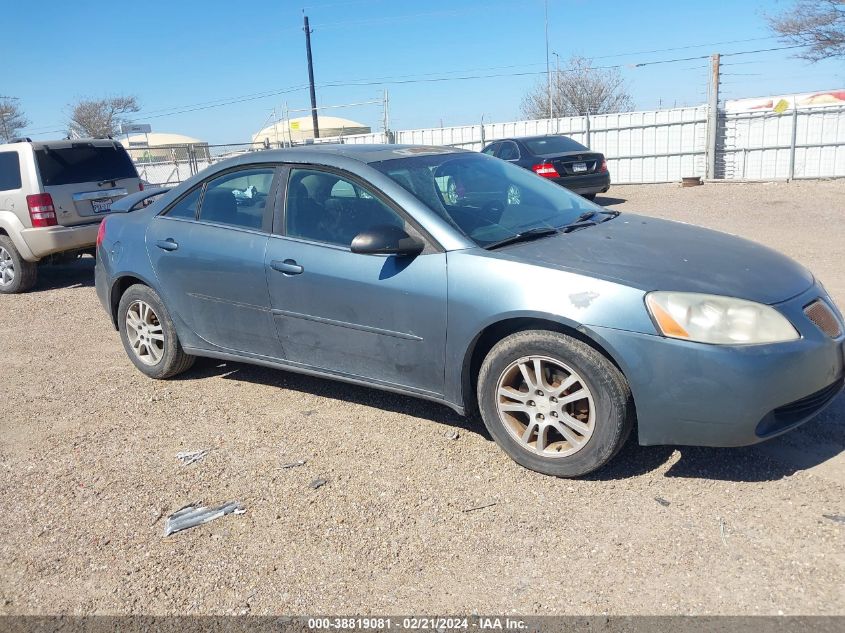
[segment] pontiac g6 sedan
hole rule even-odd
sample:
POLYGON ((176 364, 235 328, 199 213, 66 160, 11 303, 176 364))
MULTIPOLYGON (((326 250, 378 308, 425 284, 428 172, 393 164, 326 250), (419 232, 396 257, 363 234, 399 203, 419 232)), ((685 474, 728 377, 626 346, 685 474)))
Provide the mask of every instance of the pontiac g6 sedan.
MULTIPOLYGON (((518 464, 552 476, 579 476, 601 467, 619 450, 634 427, 640 444, 747 445, 782 433, 810 419, 834 398, 843 386, 843 320, 830 297, 807 270, 778 253, 751 242, 701 228, 604 209, 526 170, 484 154, 433 147, 329 145, 248 154, 214 165, 136 212, 111 215, 100 227, 96 273, 96 290, 134 365, 150 377, 164 379, 188 370, 196 356, 246 362, 337 379, 439 401, 464 414, 479 412, 492 437, 518 464)), ((144 191, 114 206, 125 211, 161 191, 144 191)))

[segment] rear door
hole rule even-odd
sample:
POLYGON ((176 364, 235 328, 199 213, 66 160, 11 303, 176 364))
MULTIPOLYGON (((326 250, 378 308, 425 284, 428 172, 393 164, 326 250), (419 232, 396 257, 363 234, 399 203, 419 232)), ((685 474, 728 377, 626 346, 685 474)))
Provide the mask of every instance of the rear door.
POLYGON ((236 169, 218 174, 189 192, 149 223, 146 237, 147 249, 167 306, 173 316, 206 343, 204 347, 274 358, 278 357, 278 341, 270 314, 269 297, 264 269, 265 252, 272 219, 272 193, 276 185, 276 169, 272 166, 256 166, 236 169))
POLYGON ((40 191, 51 195, 58 223, 64 226, 69 226, 94 222, 110 212, 111 204, 120 198, 140 190, 140 180, 134 165, 123 146, 114 141, 99 141, 64 142, 33 147, 40 184, 40 191))

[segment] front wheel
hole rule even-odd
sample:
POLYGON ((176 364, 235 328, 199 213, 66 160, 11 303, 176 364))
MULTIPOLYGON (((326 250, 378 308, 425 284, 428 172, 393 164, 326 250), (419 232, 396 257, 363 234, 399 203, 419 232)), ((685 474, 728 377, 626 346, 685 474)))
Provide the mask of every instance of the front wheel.
POLYGON ((482 364, 477 385, 478 402, 486 428, 496 441, 513 460, 525 467, 545 474, 563 477, 577 477, 598 469, 613 457, 625 442, 633 426, 634 408, 630 390, 623 375, 605 356, 582 341, 557 332, 536 330, 520 332, 505 338, 493 347, 482 364))
POLYGON ((118 310, 118 324, 121 337, 126 353, 138 369, 149 377, 157 379, 166 379, 177 375, 189 369, 195 361, 195 357, 185 353, 179 341, 172 321, 163 303, 157 293, 148 286, 137 284, 128 288, 121 298, 118 310))

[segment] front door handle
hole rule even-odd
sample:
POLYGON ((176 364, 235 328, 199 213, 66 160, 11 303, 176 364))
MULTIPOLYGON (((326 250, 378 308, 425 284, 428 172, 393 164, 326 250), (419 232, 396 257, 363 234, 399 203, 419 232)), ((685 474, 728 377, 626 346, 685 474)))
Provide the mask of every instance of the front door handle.
POLYGON ((289 275, 301 274, 303 271, 303 267, 294 260, 290 259, 283 260, 285 261, 273 260, 270 265, 273 269, 284 274, 289 275))
POLYGON ((167 251, 174 251, 178 249, 178 243, 171 238, 164 240, 160 240, 156 241, 156 246, 161 249, 167 251))

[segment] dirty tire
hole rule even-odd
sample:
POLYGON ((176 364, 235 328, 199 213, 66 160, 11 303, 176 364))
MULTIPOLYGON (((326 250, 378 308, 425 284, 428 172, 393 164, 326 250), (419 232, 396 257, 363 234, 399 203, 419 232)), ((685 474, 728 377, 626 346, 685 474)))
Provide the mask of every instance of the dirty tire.
MULTIPOLYGON (((619 451, 626 441, 634 424, 635 414, 630 388, 621 372, 603 354, 580 340, 557 332, 540 330, 518 332, 502 340, 491 349, 481 367, 477 384, 477 397, 482 418, 487 429, 498 444, 514 461, 527 468, 544 474, 562 477, 578 477, 599 469, 619 451), (520 360, 536 357, 550 359, 572 370, 582 379, 572 390, 586 387, 592 398, 588 405, 593 409, 591 435, 573 453, 565 456, 545 456, 537 452, 538 438, 533 448, 516 437, 509 429, 509 424, 499 410, 499 383, 520 360)), ((556 431, 549 431, 545 437, 555 436, 556 431)), ((563 441, 562 446, 573 446, 563 441)))
POLYGON ((186 354, 183 350, 170 316, 159 296, 152 288, 141 284, 136 284, 128 288, 121 297, 118 309, 117 321, 122 342, 127 355, 136 367, 147 376, 156 379, 168 379, 184 372, 190 368, 196 360, 194 356, 186 354), (148 364, 142 361, 133 349, 130 341, 127 323, 127 313, 136 302, 142 302, 151 307, 160 324, 163 337, 163 348, 160 359, 155 364, 148 364))
POLYGON ((6 235, 0 235, 0 246, 9 256, 13 265, 14 277, 11 282, 4 284, 0 283, 0 294, 14 294, 27 292, 35 286, 37 281, 37 264, 24 260, 15 246, 10 237, 6 235))

